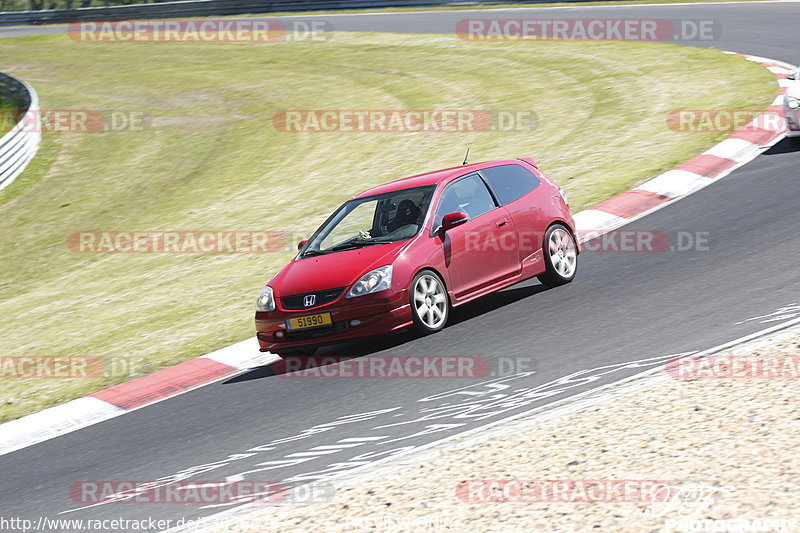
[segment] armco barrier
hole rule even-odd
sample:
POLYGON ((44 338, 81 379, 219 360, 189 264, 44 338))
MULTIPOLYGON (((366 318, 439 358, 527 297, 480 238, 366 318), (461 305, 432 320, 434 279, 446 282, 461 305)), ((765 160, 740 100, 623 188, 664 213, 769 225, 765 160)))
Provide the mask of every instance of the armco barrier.
POLYGON ((39 104, 38 97, 34 89, 23 81, 8 75, 0 73, 0 95, 3 100, 14 102, 14 106, 20 113, 18 122, 4 135, 0 139, 0 189, 6 187, 22 172, 33 157, 38 149, 41 136, 41 130, 39 126, 39 104))
MULTIPOLYGON (((508 0, 467 1, 463 0, 259 0, 187 0, 182 1, 67 9, 0 12, 0 25, 21 25, 65 23, 79 21, 106 21, 218 16, 278 12, 405 7, 458 6, 508 4, 508 0)), ((523 0, 515 3, 536 3, 550 2, 554 0, 523 0)), ((557 1, 578 2, 591 0, 559 0, 557 1)))

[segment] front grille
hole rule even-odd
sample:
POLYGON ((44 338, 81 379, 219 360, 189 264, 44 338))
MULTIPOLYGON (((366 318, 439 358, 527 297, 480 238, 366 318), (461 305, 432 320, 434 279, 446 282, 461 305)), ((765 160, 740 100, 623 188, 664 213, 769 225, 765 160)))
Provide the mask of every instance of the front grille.
POLYGON ((338 322, 334 322, 333 325, 324 327, 305 330, 285 331, 285 339, 293 341, 310 339, 314 338, 323 337, 343 332, 346 328, 346 321, 340 321, 338 322))
POLYGON ((280 297, 281 302, 283 309, 296 310, 317 307, 334 301, 338 298, 344 289, 345 288, 336 288, 323 291, 280 297), (306 297, 311 295, 315 296, 315 303, 311 306, 304 305, 304 301, 306 297))

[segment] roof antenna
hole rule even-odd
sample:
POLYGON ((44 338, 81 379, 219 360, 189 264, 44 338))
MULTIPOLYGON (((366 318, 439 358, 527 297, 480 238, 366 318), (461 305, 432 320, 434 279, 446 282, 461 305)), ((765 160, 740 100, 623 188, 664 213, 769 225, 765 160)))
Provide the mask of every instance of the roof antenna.
POLYGON ((470 148, 468 147, 466 151, 465 157, 463 162, 462 165, 467 165, 468 156, 469 154, 470 148))

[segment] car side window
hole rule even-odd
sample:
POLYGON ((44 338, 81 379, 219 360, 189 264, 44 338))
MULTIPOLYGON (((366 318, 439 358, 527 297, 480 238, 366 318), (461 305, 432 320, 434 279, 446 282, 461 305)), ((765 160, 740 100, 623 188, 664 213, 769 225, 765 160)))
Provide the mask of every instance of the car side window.
POLYGON ((531 172, 520 165, 514 164, 510 164, 482 169, 479 172, 487 182, 502 205, 508 204, 516 200, 529 193, 540 185, 540 180, 531 172))
POLYGON ((435 228, 439 226, 444 215, 454 212, 463 211, 472 219, 479 217, 497 207, 483 180, 475 173, 459 179, 448 185, 440 199, 435 215, 433 227, 435 228))

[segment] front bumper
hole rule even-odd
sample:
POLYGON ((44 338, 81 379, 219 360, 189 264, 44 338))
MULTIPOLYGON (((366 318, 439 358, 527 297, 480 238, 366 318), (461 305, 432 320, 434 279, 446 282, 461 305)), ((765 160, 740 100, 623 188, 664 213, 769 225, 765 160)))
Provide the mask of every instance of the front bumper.
POLYGON ((791 109, 785 106, 784 109, 786 120, 786 133, 787 137, 800 137, 800 110, 796 109, 791 109))
POLYGON ((317 307, 300 310, 291 310, 279 309, 267 312, 256 311, 255 322, 260 351, 279 351, 331 343, 362 337, 389 333, 409 327, 413 323, 407 291, 393 292, 389 290, 354 298, 341 297, 336 301, 317 307), (288 319, 311 315, 330 312, 333 325, 290 331, 286 326, 288 319), (356 326, 351 323, 355 320, 361 322, 356 326))

